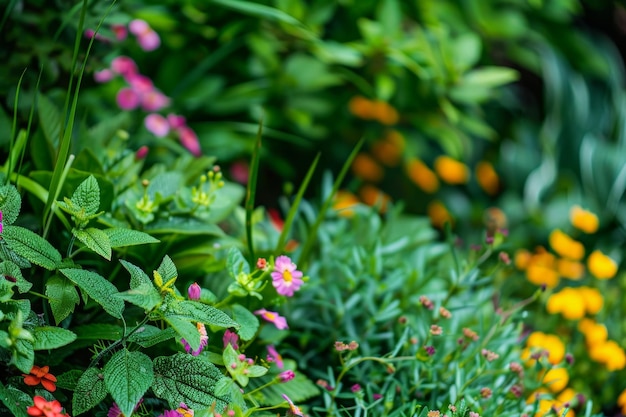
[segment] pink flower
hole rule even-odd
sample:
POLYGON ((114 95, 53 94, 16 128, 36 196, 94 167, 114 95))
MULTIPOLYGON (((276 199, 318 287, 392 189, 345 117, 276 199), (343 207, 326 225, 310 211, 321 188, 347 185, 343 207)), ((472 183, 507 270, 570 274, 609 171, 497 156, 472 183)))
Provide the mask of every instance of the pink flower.
POLYGON ((248 183, 249 173, 249 167, 246 161, 236 161, 231 165, 230 170, 230 174, 233 179, 234 180, 244 185, 248 183))
POLYGON ((224 334, 223 337, 223 341, 224 347, 225 349, 228 344, 230 344, 234 350, 238 350, 239 348, 238 343, 239 337, 237 333, 233 332, 229 329, 227 329, 224 334))
POLYGON ((188 288, 188 296, 190 300, 199 300, 200 298, 201 292, 201 288, 197 283, 197 282, 192 283, 188 288))
POLYGON ((135 19, 129 23, 129 31, 137 37, 137 40, 141 48, 146 51, 151 51, 158 48, 160 45, 160 38, 156 32, 150 28, 150 27, 146 21, 139 19, 135 19))
POLYGON ((135 157, 136 160, 140 160, 144 159, 147 155, 149 151, 149 147, 145 145, 136 150, 135 157))
POLYGON ((181 339, 181 343, 185 349, 186 353, 190 353, 194 356, 198 356, 207 345, 208 343, 208 337, 206 329, 204 323, 197 323, 196 325, 198 330, 200 334, 200 344, 197 350, 193 351, 190 345, 185 339, 181 339))
POLYGON ((278 376, 279 378, 281 383, 287 382, 295 378, 295 373, 291 370, 287 370, 283 372, 281 372, 278 376))
POLYGON ((94 80, 99 83, 104 83, 109 81, 113 78, 115 74, 109 69, 102 69, 102 70, 94 72, 94 80))
POLYGON ((146 94, 154 91, 154 85, 151 79, 144 75, 137 73, 129 73, 125 78, 128 83, 135 91, 141 94, 146 94))
POLYGON ((361 391, 361 386, 359 384, 355 384, 353 385, 352 385, 350 389, 354 393, 361 391))
POLYGON ((115 36, 117 41, 121 41, 125 40, 128 34, 128 30, 127 30, 126 26, 119 24, 111 24, 111 29, 115 36))
POLYGON ((157 111, 161 110, 166 107, 170 104, 170 99, 158 90, 154 89, 146 92, 141 95, 141 104, 142 108, 146 111, 157 111))
POLYGON ((129 23, 128 27, 130 32, 135 35, 138 36, 146 32, 151 30, 149 24, 145 21, 141 19, 134 19, 129 23))
POLYGON ((268 345, 267 348, 268 352, 267 361, 276 363, 276 365, 279 369, 283 369, 284 365, 282 357, 277 351, 273 345, 268 345))
POLYGON ((265 309, 259 309, 253 313, 259 315, 265 320, 274 324, 280 330, 288 328, 287 322, 285 318, 281 316, 276 312, 272 312, 265 309))
POLYGON ((186 126, 184 126, 177 129, 177 131, 181 144, 195 156, 200 156, 202 153, 197 135, 192 129, 186 126))
POLYGON ((117 94, 116 100, 119 107, 124 110, 132 110, 138 107, 140 103, 140 97, 138 93, 134 90, 130 88, 121 88, 117 94))
POLYGON ((126 56, 118 56, 112 60, 110 69, 116 74, 123 75, 121 76, 127 77, 132 75, 137 74, 138 70, 137 66, 133 59, 126 56))
POLYGON ((144 120, 145 127, 153 134, 158 137, 162 137, 166 136, 169 132, 170 128, 165 118, 159 114, 153 113, 146 116, 144 120))
POLYGON ((107 415, 107 417, 123 417, 122 411, 121 410, 118 405, 114 402, 110 408, 109 409, 107 415))
POLYGON ((109 40, 105 37, 98 33, 97 35, 93 29, 86 29, 84 32, 84 36, 88 39, 90 39, 94 37, 95 35, 95 39, 104 42, 109 42, 109 40))
POLYGON ((274 270, 271 274, 273 280, 272 284, 276 289, 279 294, 289 297, 293 296, 295 291, 299 289, 303 283, 302 276, 303 276, 302 272, 296 269, 296 264, 292 262, 289 257, 283 255, 277 257, 274 266, 274 270))
POLYGON ((182 127, 186 126, 186 120, 184 116, 173 114, 171 113, 167 115, 167 119, 172 129, 178 129, 182 127))

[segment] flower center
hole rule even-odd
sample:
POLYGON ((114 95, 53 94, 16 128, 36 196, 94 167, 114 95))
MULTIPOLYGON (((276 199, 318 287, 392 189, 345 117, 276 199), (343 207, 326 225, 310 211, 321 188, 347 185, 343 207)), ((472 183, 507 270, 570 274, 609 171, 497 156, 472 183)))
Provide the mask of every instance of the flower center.
POLYGON ((291 271, 287 270, 286 269, 283 273, 283 280, 286 282, 292 282, 293 279, 291 271))
POLYGON ((276 315, 270 312, 266 312, 265 314, 266 318, 270 321, 272 321, 276 319, 276 315))

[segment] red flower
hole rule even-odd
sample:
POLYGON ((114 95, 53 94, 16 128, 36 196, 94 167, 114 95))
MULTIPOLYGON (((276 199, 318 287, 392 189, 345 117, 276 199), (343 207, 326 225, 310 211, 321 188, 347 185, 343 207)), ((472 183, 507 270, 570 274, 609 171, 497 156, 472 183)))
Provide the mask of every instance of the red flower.
POLYGON ((62 407, 58 400, 48 401, 44 398, 40 396, 33 397, 34 405, 27 408, 27 415, 35 417, 69 417, 69 415, 61 412, 62 407))
POLYGON ((33 366, 31 370, 29 375, 23 374, 24 378, 24 382, 26 385, 33 386, 39 385, 41 383, 46 390, 53 392, 57 389, 55 383, 57 380, 55 376, 48 372, 49 370, 49 366, 37 367, 39 366, 33 366))

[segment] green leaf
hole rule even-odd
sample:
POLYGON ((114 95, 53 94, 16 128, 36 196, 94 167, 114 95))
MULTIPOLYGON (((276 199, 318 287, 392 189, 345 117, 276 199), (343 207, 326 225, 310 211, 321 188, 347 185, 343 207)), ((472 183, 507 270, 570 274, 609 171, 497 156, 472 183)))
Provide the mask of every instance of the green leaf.
POLYGON ((33 331, 34 340, 33 349, 36 350, 40 350, 55 349, 68 344, 76 340, 76 334, 69 330, 62 328, 51 326, 35 327, 33 331))
POLYGON ((166 255, 163 259, 157 270, 162 278, 164 283, 178 276, 178 273, 175 265, 169 256, 166 255))
POLYGON ((238 275, 242 272, 249 274, 250 272, 250 268, 248 263, 239 249, 235 247, 230 247, 227 257, 227 269, 233 279, 236 279, 238 275))
POLYGON ((76 189, 71 198, 72 203, 85 211, 86 216, 91 216, 97 213, 100 205, 100 189, 97 181, 93 175, 89 175, 76 189))
POLYGON ((148 325, 144 325, 141 329, 131 335, 128 339, 130 341, 136 343, 145 348, 150 347, 159 343, 166 341, 175 337, 176 333, 174 329, 169 327, 164 329, 161 329, 157 327, 148 325))
POLYGON ((62 120, 61 113, 57 106, 46 96, 42 94, 39 94, 37 100, 38 115, 40 120, 40 125, 51 149, 56 149, 59 140, 62 120))
POLYGON ((114 341, 122 338, 125 330, 120 326, 112 324, 95 323, 93 324, 86 324, 75 327, 73 329, 76 334, 78 340, 96 340, 100 339, 105 340, 112 340, 114 341))
POLYGON ((196 235, 224 236, 223 230, 215 224, 205 222, 187 218, 176 217, 166 220, 157 220, 144 229, 152 234, 169 234, 196 235))
POLYGON ((144 284, 148 284, 152 285, 152 282, 148 275, 140 268, 129 262, 124 260, 120 260, 120 262, 126 270, 130 273, 131 277, 130 284, 130 288, 136 288, 144 284))
POLYGON ((243 341, 248 341, 253 339, 259 327, 259 322, 258 318, 254 314, 244 307, 238 304, 234 304, 232 308, 233 319, 241 326, 237 332, 243 341))
POLYGON ((105 311, 115 318, 122 318, 122 312, 124 308, 124 304, 123 300, 114 296, 118 291, 116 287, 110 282, 95 272, 78 269, 62 269, 59 271, 77 285, 99 304, 103 307, 105 311))
POLYGON ((34 352, 32 343, 23 339, 18 339, 15 344, 15 346, 17 351, 14 355, 15 366, 20 370, 25 373, 29 373, 32 368, 34 364, 34 352))
POLYGON ((111 248, 112 246, 108 236, 104 231, 96 228, 89 228, 82 230, 74 228, 72 230, 73 235, 90 249, 106 259, 110 261, 112 252, 111 248))
POLYGON ((153 365, 151 359, 143 353, 139 352, 133 352, 123 349, 115 354, 104 367, 104 381, 107 389, 117 404, 124 415, 131 416, 135 407, 143 395, 151 385, 154 379, 153 365))
POLYGON ((165 321, 178 333, 180 337, 184 339, 190 346, 194 350, 198 349, 200 345, 200 334, 196 326, 184 317, 182 318, 178 316, 170 315, 166 314, 164 317, 165 321))
POLYGON ((171 197, 178 193, 184 183, 184 179, 182 174, 178 172, 163 172, 158 174, 153 178, 150 181, 146 191, 150 199, 159 201, 159 198, 161 201, 171 197))
POLYGON ((54 270, 61 262, 61 255, 47 240, 28 229, 19 226, 5 225, 2 236, 7 243, 10 249, 34 264, 41 266, 49 270, 54 270))
POLYGON ((161 296, 152 283, 145 284, 142 284, 127 291, 115 294, 115 296, 123 300, 143 308, 146 311, 150 311, 162 302, 161 296))
POLYGON ((176 303, 174 308, 167 313, 170 315, 174 315, 180 318, 185 318, 191 321, 199 322, 210 325, 226 328, 235 328, 239 329, 240 325, 221 310, 211 306, 195 301, 181 301, 176 303))
POLYGON ((60 388, 72 391, 75 391, 77 386, 78 381, 85 372, 84 370, 80 369, 73 369, 57 376, 57 380, 56 384, 57 388, 60 388))
POLYGON ((0 263, 0 274, 6 277, 13 277, 16 281, 15 285, 16 285, 20 293, 25 293, 29 291, 32 286, 32 284, 24 278, 19 267, 14 263, 10 261, 4 261, 0 263))
POLYGON ((15 417, 28 417, 26 411, 28 406, 32 405, 31 397, 27 394, 11 386, 5 386, 0 380, 0 400, 11 413, 15 417))
POLYGON ((2 221, 5 226, 14 223, 18 216, 21 208, 21 197, 14 185, 5 185, 0 188, 0 210, 2 213, 2 221))
POLYGON ((48 298, 56 324, 59 323, 70 315, 74 311, 75 307, 80 301, 78 293, 73 283, 64 277, 56 275, 48 279, 46 283, 46 295, 48 298))
POLYGON ((192 409, 211 407, 215 402, 215 411, 221 413, 228 404, 229 397, 215 395, 215 385, 223 377, 218 368, 203 359, 188 354, 178 353, 171 356, 163 356, 155 358, 154 363, 155 378, 152 388, 156 396, 166 400, 172 408, 183 402, 192 409))
POLYGON ((76 416, 85 412, 91 409, 102 402, 107 397, 107 389, 104 381, 104 377, 99 368, 91 367, 86 370, 77 382, 74 394, 72 400, 73 415, 76 416))
POLYGON ((110 246, 113 248, 154 243, 160 242, 159 240, 146 233, 136 230, 121 228, 112 228, 103 230, 109 238, 110 246))

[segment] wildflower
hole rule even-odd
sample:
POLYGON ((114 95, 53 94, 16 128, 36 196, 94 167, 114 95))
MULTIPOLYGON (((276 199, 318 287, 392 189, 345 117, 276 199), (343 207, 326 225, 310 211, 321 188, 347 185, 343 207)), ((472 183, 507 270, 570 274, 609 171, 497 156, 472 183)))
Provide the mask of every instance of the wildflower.
POLYGON ((504 263, 506 265, 510 265, 511 261, 510 257, 508 253, 501 251, 498 256, 500 261, 504 263))
POLYGON ((138 68, 135 62, 132 58, 125 56, 118 56, 112 60, 110 67, 111 71, 116 74, 123 76, 125 78, 138 73, 138 68))
POLYGON ((175 410, 178 414, 178 416, 183 417, 194 417, 194 410, 190 409, 189 408, 186 404, 181 402, 179 405, 179 407, 175 410))
POLYGON ((588 352, 591 359, 597 362, 604 364, 608 371, 614 371, 624 369, 626 366, 626 354, 622 348, 613 340, 610 340, 599 343, 597 343, 589 347, 588 352))
POLYGON ((491 389, 487 387, 484 387, 480 389, 480 393, 481 397, 487 399, 491 397, 492 395, 492 391, 491 389))
POLYGON ((341 341, 335 341, 334 346, 335 350, 339 352, 346 350, 348 350, 348 345, 345 343, 341 341))
POLYGON ((618 397, 617 402, 617 403, 621 408, 622 414, 626 415, 626 389, 624 389, 620 394, 618 397))
POLYGON ((380 399, 383 398, 382 394, 378 393, 374 393, 372 396, 373 400, 375 400, 375 401, 380 399))
POLYGON ((144 124, 147 130, 153 134, 158 137, 164 137, 169 133, 170 127, 165 118, 159 114, 153 113, 146 116, 144 120, 144 124))
POLYGON ((35 396, 33 399, 34 405, 27 408, 27 415, 35 417, 70 417, 66 414, 61 412, 62 411, 62 407, 58 400, 48 401, 42 396, 35 396))
POLYGON ((374 206, 378 207, 381 212, 385 212, 387 208, 387 204, 391 201, 391 197, 379 189, 371 185, 363 185, 359 190, 359 195, 364 203, 370 206, 374 206))
POLYGON ((29 374, 22 374, 24 377, 24 384, 31 386, 36 386, 40 384, 47 390, 51 392, 55 392, 56 388, 55 382, 57 381, 56 377, 49 372, 49 366, 37 367, 39 366, 33 366, 29 374))
POLYGON ((432 410, 427 413, 427 417, 439 417, 441 416, 441 412, 438 410, 432 410))
POLYGON ((578 324, 578 329, 582 332, 585 337, 585 340, 588 347, 597 344, 603 343, 607 340, 608 336, 608 332, 606 327, 604 324, 598 323, 591 319, 585 319, 581 320, 578 324))
POLYGON ((543 384, 545 384, 551 391, 555 393, 559 392, 566 387, 569 381, 569 376, 567 370, 564 368, 552 368, 546 372, 542 380, 543 384))
POLYGON ((452 223, 453 219, 443 203, 438 200, 433 200, 428 204, 427 209, 427 213, 430 219, 432 224, 436 227, 441 228, 447 223, 452 223))
POLYGON ((436 325, 431 325, 430 329, 430 333, 435 336, 441 335, 442 333, 442 329, 440 326, 436 325))
POLYGON ((480 417, 479 413, 478 413, 471 411, 469 413, 469 417, 480 417))
POLYGON ((201 295, 201 288, 197 282, 192 283, 188 288, 188 298, 191 300, 199 300, 201 295))
POLYGON ((278 377, 281 383, 287 382, 295 378, 295 373, 291 370, 287 370, 282 372, 278 375, 278 377))
POLYGON ((399 162, 401 158, 404 145, 404 138, 397 130, 390 130, 383 138, 372 144, 371 151, 373 156, 379 161, 385 165, 390 166, 396 166, 399 162))
POLYGON ((342 190, 338 190, 333 199, 333 208, 339 216, 346 217, 351 217, 355 212, 351 209, 359 203, 358 198, 353 194, 348 191, 342 190))
POLYGON ((124 417, 122 412, 117 403, 113 402, 112 406, 109 409, 107 415, 107 417, 124 417))
POLYGON ((135 160, 140 160, 144 159, 147 155, 149 151, 149 147, 145 145, 143 146, 142 146, 136 151, 135 156, 135 160))
POLYGON ((289 297, 293 296, 295 291, 299 289, 303 283, 302 276, 302 272, 297 270, 296 264, 287 256, 281 255, 276 258, 274 270, 271 274, 273 280, 272 283, 279 294, 289 297))
POLYGON ((156 89, 151 90, 141 94, 141 106, 143 110, 149 112, 162 110, 170 104, 170 98, 166 96, 161 92, 156 89))
POLYGON ((604 299, 599 290, 585 286, 581 286, 583 287, 578 287, 578 290, 581 295, 584 302, 585 309, 588 314, 597 314, 601 310, 603 305, 604 299))
POLYGON ((237 333, 233 332, 229 329, 226 329, 226 330, 223 336, 223 344, 225 349, 228 344, 230 344, 234 350, 238 350, 239 348, 238 343, 239 337, 237 333))
POLYGON ((435 350, 434 346, 425 346, 424 348, 426 352, 429 356, 433 356, 436 352, 436 348, 435 350))
POLYGON ((616 262, 612 259, 604 254, 600 250, 596 250, 590 254, 587 260, 588 269, 592 275, 598 279, 609 279, 614 277, 617 272, 618 267, 616 262))
POLYGON ((94 72, 94 80, 98 83, 104 83, 110 81, 114 76, 114 72, 109 69, 102 69, 102 70, 94 72))
POLYGON ((576 288, 566 287, 562 291, 552 294, 547 301, 546 308, 550 314, 556 314, 560 313, 564 318, 575 320, 582 318, 585 314, 585 302, 583 296, 576 288))
POLYGON ((392 106, 388 103, 380 100, 372 101, 372 110, 374 119, 378 121, 382 124, 389 126, 397 124, 399 120, 399 115, 397 110, 392 106))
POLYGON ((479 338, 478 334, 472 330, 468 328, 463 328, 463 333, 466 338, 471 339, 476 342, 479 338))
POLYGON ((151 51, 157 49, 160 45, 160 38, 156 32, 150 28, 147 22, 140 19, 135 19, 129 23, 129 31, 137 37, 137 41, 141 48, 145 51, 151 51))
POLYGON ((568 365, 573 365, 574 363, 574 357, 571 353, 567 353, 565 356, 565 360, 568 365))
POLYGON ((583 277, 585 270, 584 265, 580 262, 562 258, 557 260, 557 270, 560 275, 566 278, 574 280, 579 280, 583 277))
POLYGON ((512 372, 516 373, 521 377, 523 373, 523 369, 522 365, 517 362, 512 362, 509 364, 509 368, 512 372))
POLYGON ((206 329, 203 323, 198 322, 196 325, 197 329, 200 334, 200 345, 196 350, 192 351, 192 349, 188 342, 183 338, 181 341, 187 353, 190 353, 194 356, 198 356, 207 345, 208 343, 208 337, 206 329))
POLYGON ((548 352, 548 361, 553 364, 559 364, 565 355, 565 346, 558 336, 541 332, 534 332, 529 335, 526 344, 528 350, 522 355, 528 357, 531 349, 541 349, 548 352))
POLYGON ((427 296, 422 295, 419 297, 419 301, 421 305, 430 310, 431 310, 434 308, 434 304, 433 303, 427 296))
POLYGON ((439 311, 440 316, 446 319, 448 319, 452 317, 452 315, 450 311, 443 307, 441 307, 440 306, 439 311))
POLYGON ((425 163, 420 160, 411 157, 405 165, 405 171, 409 179, 422 190, 427 193, 435 193, 439 188, 439 180, 433 171, 427 167, 425 163))
POLYGON ((511 394, 517 398, 519 398, 522 396, 524 389, 522 385, 518 384, 513 384, 515 385, 512 385, 509 391, 511 394))
POLYGON ((132 73, 124 77, 128 83, 131 88, 141 95, 143 95, 153 91, 155 89, 152 80, 148 77, 144 75, 137 73, 132 73))
POLYGON ((514 263, 517 269, 521 270, 525 270, 529 265, 531 260, 532 255, 531 254, 528 250, 524 249, 519 249, 515 252, 514 257, 514 263))
POLYGON ((483 357, 485 357, 486 360, 490 362, 499 358, 499 355, 496 353, 492 351, 486 349, 482 349, 481 353, 483 357))
POLYGON ((348 350, 352 351, 356 350, 359 346, 358 342, 354 341, 350 341, 348 345, 348 350))
POLYGON ((264 270, 267 268, 267 260, 264 258, 258 258, 256 264, 257 269, 264 270))
POLYGON ((182 145, 194 155, 199 157, 202 153, 198 137, 192 129, 187 126, 183 126, 175 130, 182 145))
POLYGON ((384 171, 373 158, 366 154, 361 152, 355 158, 352 163, 351 168, 356 177, 367 181, 374 182, 378 182, 382 179, 384 175, 384 171))
POLYGON ((278 352, 273 345, 268 345, 267 347, 268 353, 267 360, 276 364, 276 366, 280 369, 284 368, 284 365, 282 357, 278 352))
POLYGON ((469 178, 469 171, 466 165, 446 155, 443 155, 436 158, 434 162, 434 168, 439 177, 448 184, 463 184, 467 182, 469 178))
POLYGON ((296 416, 303 417, 303 414, 299 407, 295 406, 294 404, 288 396, 282 393, 282 397, 288 402, 291 414, 296 416))
POLYGON ((449 404, 448 407, 448 409, 454 413, 456 413, 457 409, 453 404, 449 404))
POLYGON ((584 255, 584 247, 581 242, 576 241, 563 232, 559 229, 554 229, 549 236, 549 242, 551 247, 561 256, 572 260, 580 260, 584 255))
POLYGON ((477 181, 480 186, 487 194, 492 195, 496 194, 499 189, 500 185, 499 178, 493 166, 490 162, 484 161, 480 161, 476 166, 475 170, 476 176, 477 181))
POLYGON ((121 41, 125 40, 128 34, 128 31, 125 25, 117 24, 113 24, 109 27, 114 34, 117 41, 121 41))
POLYGON ((276 312, 269 311, 265 309, 261 309, 254 311, 254 314, 260 315, 265 320, 274 324, 280 330, 289 328, 287 322, 285 318, 281 316, 276 312))
POLYGON ((570 210, 569 216, 571 224, 578 229, 584 232, 589 234, 594 233, 598 230, 599 225, 599 221, 597 216, 593 213, 589 211, 583 209, 579 206, 575 204, 570 210))
POLYGON ((352 393, 355 393, 361 391, 361 386, 358 384, 353 384, 350 389, 352 393))
POLYGON ((138 107, 140 103, 140 95, 136 91, 131 88, 126 87, 119 90, 117 94, 116 99, 118 106, 123 110, 132 110, 138 107))

